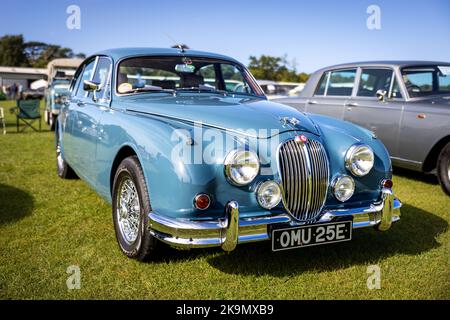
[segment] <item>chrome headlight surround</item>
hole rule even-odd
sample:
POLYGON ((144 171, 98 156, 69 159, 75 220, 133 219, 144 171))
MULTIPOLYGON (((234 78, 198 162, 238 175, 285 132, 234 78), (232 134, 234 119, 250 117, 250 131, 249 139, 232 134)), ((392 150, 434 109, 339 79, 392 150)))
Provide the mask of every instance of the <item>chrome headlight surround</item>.
POLYGON ((341 202, 344 202, 348 200, 353 196, 355 188, 355 184, 354 180, 351 176, 347 175, 341 175, 337 177, 336 177, 333 183, 332 184, 333 193, 336 199, 341 202))
POLYGON ((256 191, 256 195, 258 203, 262 208, 269 210, 277 206, 281 202, 282 198, 282 191, 280 185, 275 181, 271 180, 267 180, 259 184, 256 191))
POLYGON ((239 149, 235 149, 228 153, 224 161, 224 169, 225 175, 230 183, 236 186, 244 186, 250 184, 256 177, 259 173, 260 168, 260 164, 259 159, 256 153, 252 151, 239 149))
POLYGON ((354 175, 358 177, 361 177, 366 175, 370 172, 373 167, 374 163, 374 154, 372 150, 368 145, 364 144, 359 144, 359 143, 351 146, 347 151, 345 157, 345 165, 347 169, 354 175))

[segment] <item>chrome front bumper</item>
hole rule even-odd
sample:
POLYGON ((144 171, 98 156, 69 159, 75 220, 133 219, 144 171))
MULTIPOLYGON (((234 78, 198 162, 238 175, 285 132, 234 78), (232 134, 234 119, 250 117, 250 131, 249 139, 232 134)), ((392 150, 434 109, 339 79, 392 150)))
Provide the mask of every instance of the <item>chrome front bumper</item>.
MULTIPOLYGON (((149 213, 151 235, 172 246, 183 249, 221 246, 226 251, 233 251, 237 244, 266 240, 270 240, 270 227, 279 224, 295 227, 302 225, 289 215, 285 214, 252 218, 239 218, 239 207, 237 201, 230 201, 225 208, 226 218, 212 221, 198 221, 183 219, 177 219, 164 217, 153 212, 149 213)), ((317 223, 329 222, 344 217, 353 217, 353 228, 375 227, 379 230, 384 231, 389 229, 392 223, 400 220, 400 210, 402 203, 395 197, 391 189, 382 189, 382 200, 367 207, 325 211, 317 223)))

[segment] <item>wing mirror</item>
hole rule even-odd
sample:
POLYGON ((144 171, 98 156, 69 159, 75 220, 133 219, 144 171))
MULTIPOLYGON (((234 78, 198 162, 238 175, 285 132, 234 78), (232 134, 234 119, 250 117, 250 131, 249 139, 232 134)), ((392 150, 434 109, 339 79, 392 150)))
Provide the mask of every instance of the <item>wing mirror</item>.
POLYGON ((83 83, 83 87, 84 91, 93 92, 93 101, 97 102, 97 98, 96 93, 101 90, 100 85, 100 83, 88 80, 84 80, 83 83))
POLYGON ((85 91, 99 91, 100 87, 100 84, 96 82, 87 80, 84 80, 83 85, 84 92, 85 91))
POLYGON ((386 101, 387 91, 385 90, 380 89, 376 91, 376 96, 378 100, 384 102, 386 101))

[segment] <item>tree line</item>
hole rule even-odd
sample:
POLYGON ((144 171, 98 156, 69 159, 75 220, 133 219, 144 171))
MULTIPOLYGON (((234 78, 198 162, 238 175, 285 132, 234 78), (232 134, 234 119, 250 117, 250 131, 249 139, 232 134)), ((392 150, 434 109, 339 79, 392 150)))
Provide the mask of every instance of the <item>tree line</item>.
MULTIPOLYGON (((85 54, 81 53, 74 53, 72 49, 63 47, 57 45, 34 41, 25 42, 22 35, 6 35, 0 38, 0 65, 5 66, 45 68, 50 61, 59 58, 85 58, 85 54)), ((306 82, 309 76, 308 74, 296 70, 296 61, 288 62, 287 56, 278 57, 267 55, 261 55, 260 57, 250 56, 248 68, 257 79, 291 82, 306 82)), ((183 45, 186 49, 188 46, 183 45)))
POLYGON ((23 67, 45 68, 50 61, 59 58, 85 58, 85 54, 81 53, 74 53, 72 49, 42 42, 33 41, 25 42, 22 35, 6 35, 0 38, 0 66, 23 67))

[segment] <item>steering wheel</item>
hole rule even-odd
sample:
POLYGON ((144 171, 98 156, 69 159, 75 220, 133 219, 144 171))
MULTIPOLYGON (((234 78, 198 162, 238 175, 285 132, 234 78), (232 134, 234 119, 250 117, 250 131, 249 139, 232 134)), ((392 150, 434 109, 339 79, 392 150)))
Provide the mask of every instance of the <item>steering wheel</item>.
POLYGON ((407 85, 407 87, 408 91, 412 92, 416 92, 418 93, 422 92, 421 88, 420 87, 416 85, 410 84, 411 85, 407 85))

